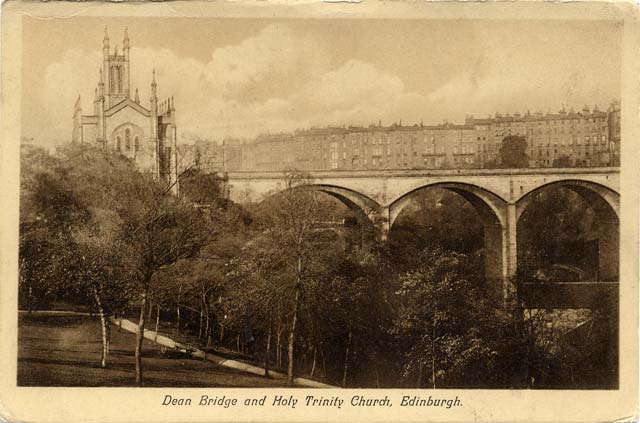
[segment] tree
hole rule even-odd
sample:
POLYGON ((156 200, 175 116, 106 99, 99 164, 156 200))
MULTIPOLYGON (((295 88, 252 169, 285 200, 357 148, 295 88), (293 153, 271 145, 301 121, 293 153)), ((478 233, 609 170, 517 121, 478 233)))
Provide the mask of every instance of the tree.
POLYGON ((202 247, 212 240, 214 235, 211 224, 205 220, 201 212, 189 204, 169 194, 169 188, 144 176, 126 182, 120 189, 121 195, 116 198, 116 206, 123 223, 120 229, 124 265, 128 270, 130 277, 136 284, 140 311, 136 336, 135 360, 136 364, 136 383, 142 384, 142 361, 141 357, 145 323, 145 312, 148 300, 153 287, 154 278, 158 272, 184 259, 196 256, 202 247))
POLYGON ((552 165, 554 167, 562 167, 560 168, 572 167, 572 161, 570 157, 566 155, 563 155, 553 160, 552 165))
MULTIPOLYGON (((140 309, 135 348, 136 382, 142 384, 142 361, 141 356, 145 322, 145 310, 152 291, 154 279, 159 272, 181 260, 196 256, 202 247, 216 237, 211 221, 216 219, 216 214, 207 214, 182 199, 171 195, 171 187, 147 174, 141 174, 129 159, 85 146, 72 146, 65 151, 66 179, 77 195, 90 205, 90 210, 99 230, 82 234, 83 245, 94 249, 90 257, 97 257, 95 246, 109 246, 119 254, 111 263, 100 262, 103 268, 116 266, 120 269, 119 276, 126 284, 128 291, 138 304, 140 309)), ((99 281, 103 277, 94 273, 92 279, 99 281)), ((95 262, 87 267, 85 271, 99 265, 95 262)))
POLYGON ((398 308, 392 331, 404 347, 405 363, 403 375, 406 380, 415 377, 417 388, 422 387, 424 375, 432 388, 455 386, 486 386, 491 379, 500 374, 502 353, 506 348, 499 348, 501 336, 509 326, 511 319, 506 317, 494 319, 488 318, 499 315, 487 308, 482 291, 463 276, 466 256, 437 249, 427 249, 422 253, 423 265, 413 271, 400 276, 397 294, 398 308))
MULTIPOLYGON (((103 347, 101 365, 105 368, 109 345, 109 314, 116 306, 124 291, 114 275, 117 266, 117 249, 108 234, 112 223, 113 213, 100 208, 93 200, 97 197, 84 195, 83 189, 93 193, 102 189, 93 184, 96 175, 87 171, 83 162, 71 159, 78 153, 78 149, 63 150, 57 160, 35 157, 40 163, 37 167, 30 163, 23 169, 20 260, 21 266, 21 281, 28 284, 28 308, 31 310, 34 284, 45 287, 49 295, 75 303, 94 302, 101 321, 103 347)), ((22 150, 32 158, 37 153, 26 148, 22 150)))
POLYGON ((318 251, 314 244, 314 223, 319 221, 319 198, 321 194, 311 187, 311 181, 305 174, 288 173, 284 181, 284 189, 274 199, 274 206, 269 211, 269 218, 270 228, 268 235, 271 239, 272 245, 278 246, 283 253, 285 267, 291 276, 288 281, 284 281, 281 291, 290 301, 289 323, 287 380, 289 385, 293 385, 295 356, 294 351, 298 321, 305 280, 311 277, 310 273, 314 256, 318 251))
POLYGON ((529 167, 529 159, 526 153, 527 145, 526 137, 514 135, 509 135, 502 140, 502 144, 500 150, 501 167, 506 168, 525 168, 529 167))

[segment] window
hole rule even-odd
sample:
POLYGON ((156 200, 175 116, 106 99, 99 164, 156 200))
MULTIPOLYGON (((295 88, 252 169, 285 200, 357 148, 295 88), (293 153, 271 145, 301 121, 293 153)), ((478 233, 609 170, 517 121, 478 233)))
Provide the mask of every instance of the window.
POLYGON ((118 135, 116 138, 116 148, 118 152, 121 151, 121 139, 118 135))
POLYGON ((117 82, 118 93, 122 93, 123 91, 122 85, 123 81, 123 70, 122 66, 118 66, 117 69, 118 69, 117 82))
POLYGON ((115 67, 111 67, 110 70, 109 75, 110 73, 110 92, 115 92, 115 67))
POLYGON ((589 145, 590 143, 590 138, 589 136, 585 136, 585 145, 589 145))
POLYGON ((126 151, 130 151, 131 149, 130 130, 128 127, 125 131, 125 147, 126 151))
POLYGON ((137 136, 134 139, 134 147, 136 152, 139 151, 140 146, 139 145, 139 140, 137 136))

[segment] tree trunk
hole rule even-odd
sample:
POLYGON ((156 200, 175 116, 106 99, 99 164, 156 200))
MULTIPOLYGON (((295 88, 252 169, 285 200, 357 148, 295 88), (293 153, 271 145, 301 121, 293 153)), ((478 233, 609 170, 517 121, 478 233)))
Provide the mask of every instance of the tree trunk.
POLYGON ((240 336, 239 333, 236 337, 236 350, 239 354, 241 352, 240 349, 240 336))
POLYGON ((313 353, 312 365, 310 373, 310 377, 313 377, 315 372, 316 366, 317 348, 314 344, 313 353))
POLYGON ((321 348, 320 352, 321 352, 322 361, 323 369, 323 376, 326 380, 326 360, 323 349, 321 348))
POLYGON ((294 301, 291 319, 291 324, 288 342, 288 359, 287 382, 288 386, 293 386, 294 380, 294 358, 295 336, 296 327, 298 315, 301 290, 302 286, 302 258, 298 253, 297 262, 297 278, 295 288, 294 301))
POLYGON ((207 340, 207 342, 206 346, 209 347, 210 341, 209 330, 209 326, 210 322, 208 310, 205 316, 205 336, 207 340))
POLYGON ((222 324, 220 324, 219 345, 220 344, 222 344, 224 337, 224 325, 222 324))
POLYGON ((105 368, 109 345, 109 332, 107 327, 108 323, 106 318, 105 313, 97 288, 93 287, 93 293, 94 297, 101 321, 102 344, 101 367, 105 368))
POLYGON ((151 318, 153 306, 152 308, 152 301, 150 300, 149 299, 148 312, 147 320, 150 320, 151 318))
POLYGON ((135 360, 136 380, 136 384, 141 385, 142 383, 143 372, 142 371, 142 349, 144 337, 145 313, 148 292, 148 288, 145 288, 145 291, 142 293, 140 303, 140 312, 138 325, 136 333, 135 360))
POLYGON ((281 342, 282 328, 283 327, 279 327, 277 331, 276 338, 276 358, 277 366, 280 367, 282 366, 281 342))
POLYGON ((179 335, 180 331, 180 299, 181 295, 182 285, 181 286, 180 284, 179 289, 178 297, 176 305, 176 313, 177 317, 176 322, 176 336, 179 335))
POLYGON ((201 309, 200 311, 199 325, 199 329, 198 338, 200 339, 202 338, 202 334, 203 318, 203 313, 201 309))
POLYGON ((436 325, 435 318, 432 323, 432 342, 431 347, 432 345, 431 358, 431 370, 432 376, 431 374, 432 382, 432 388, 436 390, 436 380, 435 361, 436 363, 435 356, 435 345, 436 325))
POLYGON ((345 351, 345 357, 344 362, 343 373, 342 386, 345 387, 347 386, 348 372, 349 352, 352 340, 352 333, 353 332, 349 331, 347 345, 345 351))
POLYGON ((157 342, 159 326, 160 316, 160 304, 158 301, 157 306, 156 321, 155 326, 155 330, 154 341, 156 341, 157 342))
POLYGON ((266 340, 265 350, 264 365, 265 372, 264 376, 268 378, 269 376, 270 353, 271 335, 271 328, 269 328, 268 333, 266 340))
POLYGON ((293 309, 292 314, 291 321, 291 325, 288 342, 288 359, 287 382, 288 386, 293 386, 294 374, 294 357, 295 335, 298 314, 300 294, 300 288, 299 283, 296 286, 293 309))

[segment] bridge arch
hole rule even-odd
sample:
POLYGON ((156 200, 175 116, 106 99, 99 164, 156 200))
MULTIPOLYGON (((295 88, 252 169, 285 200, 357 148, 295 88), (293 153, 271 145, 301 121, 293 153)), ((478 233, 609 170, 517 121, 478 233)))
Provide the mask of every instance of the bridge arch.
POLYGON ((619 221, 620 203, 620 197, 619 193, 607 186, 591 181, 576 179, 566 179, 551 182, 538 186, 521 195, 516 201, 518 208, 517 218, 519 219, 521 215, 531 202, 535 194, 551 187, 565 187, 575 192, 582 197, 594 207, 598 213, 607 214, 607 217, 614 217, 619 221))
POLYGON ((463 197, 476 210, 484 227, 484 263, 485 277, 489 295, 500 302, 509 297, 513 291, 507 276, 508 256, 507 211, 507 202, 498 195, 484 188, 473 184, 456 182, 443 182, 426 184, 411 190, 393 201, 388 207, 388 231, 392 227, 402 210, 411 202, 412 198, 417 192, 432 188, 441 188, 455 193, 463 197))
POLYGON ((426 184, 405 193, 393 201, 389 205, 389 230, 397 218, 404 208, 411 202, 413 194, 426 189, 433 188, 442 188, 457 193, 467 200, 476 210, 484 223, 505 226, 505 211, 506 201, 496 194, 486 189, 473 184, 456 182, 437 182, 439 183, 426 184))
POLYGON ((530 205, 537 193, 550 189, 561 187, 568 189, 579 195, 594 211, 596 219, 596 231, 598 235, 598 273, 597 277, 599 280, 612 281, 618 279, 619 265, 619 230, 620 194, 609 187, 595 182, 577 179, 565 179, 567 180, 554 181, 537 187, 522 195, 517 201, 517 209, 516 220, 519 221, 523 214, 530 205))
POLYGON ((336 185, 320 184, 310 184, 310 186, 320 191, 330 195, 336 198, 342 202, 353 211, 364 214, 368 219, 372 220, 374 215, 380 210, 380 205, 374 200, 364 194, 354 190, 336 185))
POLYGON ((259 203, 266 200, 266 199, 284 192, 290 189, 309 189, 326 194, 336 199, 346 206, 349 210, 355 214, 360 225, 367 231, 375 232, 376 227, 379 226, 380 216, 380 206, 377 202, 366 195, 352 189, 336 185, 326 184, 320 184, 310 181, 310 183, 298 185, 292 188, 283 188, 283 183, 277 182, 275 189, 271 189, 268 193, 260 197, 259 203))

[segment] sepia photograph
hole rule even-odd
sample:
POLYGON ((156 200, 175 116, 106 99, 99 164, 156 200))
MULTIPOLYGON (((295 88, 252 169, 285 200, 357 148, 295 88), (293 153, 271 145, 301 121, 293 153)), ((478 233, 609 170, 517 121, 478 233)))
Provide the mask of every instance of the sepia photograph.
POLYGON ((621 291, 626 281, 634 308, 625 315, 637 333, 637 215, 632 217, 627 246, 635 267, 621 279, 621 205, 628 200, 621 166, 637 149, 624 130, 625 115, 624 68, 629 25, 613 12, 585 19, 489 17, 437 19, 274 14, 146 16, 140 13, 80 13, 52 19, 25 12, 20 18, 20 45, 18 139, 4 141, 16 144, 16 274, 10 288, 15 326, 14 386, 18 388, 157 388, 154 401, 158 409, 195 406, 233 408, 238 400, 228 388, 260 388, 245 406, 353 408, 377 407, 454 409, 471 403, 459 393, 478 391, 616 392, 622 388, 621 356, 637 351, 637 345, 621 344, 621 291))

